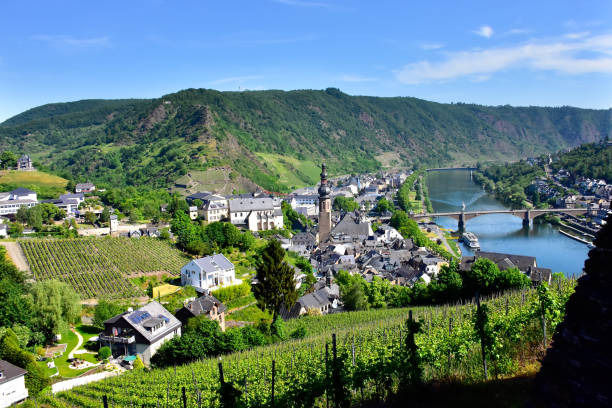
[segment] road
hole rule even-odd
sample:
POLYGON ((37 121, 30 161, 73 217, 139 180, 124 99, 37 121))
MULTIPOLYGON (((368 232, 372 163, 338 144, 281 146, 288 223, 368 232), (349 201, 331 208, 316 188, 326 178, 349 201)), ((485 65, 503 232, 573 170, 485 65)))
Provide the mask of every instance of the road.
POLYGON ((22 250, 20 246, 17 242, 11 241, 4 241, 0 243, 0 244, 4 246, 7 250, 9 256, 17 268, 21 271, 31 272, 29 265, 22 250))

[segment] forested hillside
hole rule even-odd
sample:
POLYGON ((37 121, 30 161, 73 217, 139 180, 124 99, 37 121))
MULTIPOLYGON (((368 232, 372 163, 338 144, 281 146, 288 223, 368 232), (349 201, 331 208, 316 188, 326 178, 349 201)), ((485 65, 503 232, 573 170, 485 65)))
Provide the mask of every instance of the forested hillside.
POLYGON ((285 191, 297 184, 316 183, 316 175, 306 170, 325 159, 332 174, 375 170, 383 166, 472 164, 479 160, 510 160, 552 151, 611 136, 611 111, 570 108, 508 107, 491 107, 463 104, 441 104, 407 97, 389 98, 350 96, 332 87, 326 90, 222 92, 202 89, 191 89, 149 100, 92 100, 40 106, 13 117, 0 125, 0 148, 31 154, 38 163, 65 177, 115 185, 144 185, 165 187, 190 170, 229 165, 237 172, 269 190, 285 191), (284 182, 286 174, 291 174, 291 184, 284 182), (299 162, 308 162, 308 166, 300 169, 299 162))

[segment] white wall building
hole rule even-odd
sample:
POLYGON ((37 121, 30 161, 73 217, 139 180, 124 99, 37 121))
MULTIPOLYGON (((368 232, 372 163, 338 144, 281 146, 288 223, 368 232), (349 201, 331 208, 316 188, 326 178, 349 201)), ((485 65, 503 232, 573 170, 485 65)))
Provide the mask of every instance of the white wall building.
POLYGON ((251 198, 237 198, 228 200, 229 204, 229 208, 230 222, 235 225, 245 226, 252 231, 268 230, 283 227, 283 216, 281 206, 281 199, 269 197, 253 197, 251 198))
POLYGON ((214 255, 193 260, 181 268, 181 285, 185 286, 189 285, 194 287, 198 291, 213 290, 219 287, 234 285, 243 282, 235 277, 235 266, 222 254, 216 254, 214 255))
POLYGON ((25 188, 19 188, 9 192, 0 193, 0 215, 16 214, 20 207, 25 206, 23 207, 29 208, 38 204, 36 192, 25 188))
POLYGON ((25 375, 27 371, 4 360, 0 360, 0 408, 5 408, 24 400, 28 397, 28 391, 25 385, 25 375))

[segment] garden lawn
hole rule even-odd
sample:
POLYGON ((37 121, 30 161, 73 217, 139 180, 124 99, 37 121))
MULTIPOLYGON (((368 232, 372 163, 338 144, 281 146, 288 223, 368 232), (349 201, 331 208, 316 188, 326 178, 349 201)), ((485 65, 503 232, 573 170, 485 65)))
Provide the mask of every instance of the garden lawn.
POLYGON ((238 311, 229 314, 226 319, 236 321, 243 321, 257 323, 262 320, 271 320, 272 316, 268 311, 264 312, 259 309, 256 305, 253 305, 238 311))

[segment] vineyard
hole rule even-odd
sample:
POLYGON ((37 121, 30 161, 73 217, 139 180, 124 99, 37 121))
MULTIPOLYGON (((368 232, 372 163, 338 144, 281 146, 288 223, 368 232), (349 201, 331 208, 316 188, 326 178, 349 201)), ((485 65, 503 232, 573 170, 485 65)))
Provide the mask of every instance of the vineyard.
POLYGON ((57 394, 53 406, 102 408, 102 399, 107 396, 109 407, 172 407, 185 405, 189 407, 246 406, 308 407, 313 406, 340 406, 374 398, 384 398, 394 392, 409 379, 419 378, 426 382, 452 379, 466 383, 482 382, 486 375, 483 371, 483 359, 488 363, 488 378, 503 378, 520 372, 521 357, 535 349, 542 351, 563 316, 565 304, 575 285, 574 281, 561 281, 547 287, 503 294, 480 300, 483 305, 477 307, 474 301, 450 306, 411 308, 412 320, 408 320, 409 309, 400 309, 352 312, 287 321, 286 330, 303 325, 310 337, 228 355, 218 359, 213 358, 182 366, 148 371, 134 371, 57 394), (222 362, 223 376, 221 380, 219 362, 222 362))
POLYGON ((167 242, 157 239, 143 237, 139 239, 107 237, 103 238, 93 238, 29 240, 19 241, 36 280, 56 279, 67 283, 74 287, 82 298, 96 298, 102 296, 121 298, 143 296, 142 291, 130 282, 129 277, 144 273, 163 272, 178 275, 180 268, 189 260, 167 242))

